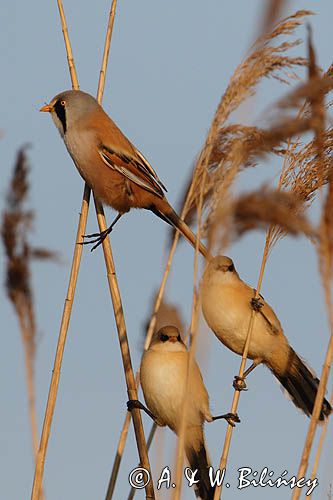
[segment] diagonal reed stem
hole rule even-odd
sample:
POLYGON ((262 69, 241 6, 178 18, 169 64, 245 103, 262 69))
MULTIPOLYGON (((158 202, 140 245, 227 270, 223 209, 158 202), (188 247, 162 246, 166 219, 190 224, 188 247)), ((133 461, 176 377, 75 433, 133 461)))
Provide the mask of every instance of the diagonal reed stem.
MULTIPOLYGON (((218 113, 219 107, 218 107, 204 145, 200 154, 195 168, 194 173, 181 214, 183 220, 189 210, 192 197, 197 180, 200 176, 200 170, 207 169, 215 138, 218 128, 218 113)), ((145 341, 144 350, 148 349, 156 325, 157 315, 162 301, 174 254, 176 249, 180 234, 176 230, 168 256, 165 270, 163 275, 161 284, 156 299, 153 313, 149 325, 145 341)), ((118 449, 114 461, 111 474, 107 495, 105 500, 111 500, 114 490, 124 449, 126 442, 130 420, 125 417, 119 440, 118 449)), ((137 372, 136 378, 139 388, 139 372, 137 372)))
MULTIPOLYGON (((120 293, 117 280, 112 252, 109 238, 105 238, 103 242, 103 248, 108 281, 113 305, 118 334, 119 341, 124 369, 127 388, 128 400, 138 400, 137 388, 134 376, 131 360, 126 330, 125 320, 122 305, 120 293)), ((145 468, 149 473, 151 478, 150 467, 142 421, 140 409, 131 410, 135 434, 141 467, 145 468)), ((101 232, 107 229, 103 207, 98 200, 94 198, 99 227, 101 232)), ((146 498, 153 499, 155 498, 152 480, 145 486, 146 492, 146 498)))
MULTIPOLYGON (((320 437, 312 469, 311 478, 312 481, 316 478, 320 459, 325 439, 327 431, 328 424, 331 418, 327 418, 325 421, 321 430, 320 437)), ((331 395, 330 400, 330 404, 333 405, 333 389, 331 395)), ((308 496, 309 500, 312 498, 312 494, 314 490, 312 490, 311 494, 308 496)))
MULTIPOLYGON (((316 431, 318 425, 319 417, 324 398, 329 375, 333 357, 333 314, 330 296, 329 283, 326 287, 324 282, 324 286, 326 298, 326 307, 327 305, 329 324, 331 333, 320 378, 320 382, 318 388, 313 410, 310 421, 306 438, 304 445, 299 467, 297 477, 301 478, 305 476, 307 470, 310 454, 316 431)), ((300 496, 300 488, 296 488, 293 493, 292 500, 298 500, 300 496)))
POLYGON ((89 203, 90 189, 85 186, 79 221, 69 282, 61 323, 57 347, 50 385, 48 399, 44 419, 42 433, 37 458, 31 498, 31 500, 38 500, 42 484, 45 460, 47 448, 57 396, 62 360, 71 313, 74 297, 82 251, 82 245, 77 243, 82 242, 82 236, 85 232, 89 203))
MULTIPOLYGON (((154 422, 151 427, 151 428, 147 441, 147 450, 149 451, 155 435, 157 428, 157 424, 154 422)), ((136 492, 137 492, 137 489, 133 487, 131 487, 127 500, 133 500, 134 497, 136 492)))
MULTIPOLYGON (((275 226, 271 224, 267 231, 259 275, 254 298, 258 298, 260 294, 263 278, 272 243, 274 239, 274 232, 275 226)), ((238 375, 239 377, 243 377, 245 369, 249 347, 255 320, 256 311, 252 310, 247 334, 238 375)), ((220 462, 220 470, 226 468, 233 430, 233 427, 229 424, 226 431, 225 439, 220 462)), ((277 190, 281 190, 287 166, 287 160, 289 156, 292 145, 290 137, 288 140, 286 152, 284 158, 277 188, 277 190)), ((235 390, 232 403, 231 412, 233 413, 237 413, 238 405, 240 397, 240 391, 235 390)), ((214 495, 214 500, 218 500, 221 498, 223 483, 219 487, 217 484, 214 495)), ((300 117, 301 110, 299 114, 300 117)))
POLYGON ((182 472, 184 460, 184 451, 186 434, 187 430, 186 425, 186 418, 188 411, 188 407, 190 403, 189 394, 189 390, 190 377, 195 361, 198 319, 199 315, 199 299, 197 289, 198 266, 199 246, 202 219, 203 199, 203 193, 206 181, 206 170, 205 168, 203 175, 200 191, 199 201, 197 205, 197 238, 195 248, 193 271, 193 294, 191 315, 190 336, 190 343, 185 388, 185 394, 183 395, 182 408, 182 413, 177 445, 176 460, 176 487, 174 491, 173 498, 175 500, 181 500, 182 472))
POLYGON ((126 412, 123 426, 121 431, 115 456, 112 470, 105 499, 106 500, 111 500, 113 495, 118 475, 123 454, 127 438, 129 427, 131 420, 131 412, 126 412))
MULTIPOLYGON (((156 326, 157 316, 163 297, 173 258, 179 239, 180 233, 176 230, 169 252, 165 269, 157 296, 155 302, 154 309, 148 328, 144 346, 144 350, 148 349, 153 334, 156 326)), ((121 431, 116 454, 113 465, 105 500, 110 500, 112 499, 118 475, 124 449, 126 443, 130 422, 127 411, 121 431)), ((193 191, 193 184, 192 182, 188 195, 181 213, 181 218, 185 217, 188 207, 188 203, 193 191)), ((136 374, 137 389, 140 385, 139 369, 136 374)))
MULTIPOLYGON (((255 320, 256 312, 253 308, 251 315, 247 334, 238 375, 241 379, 243 377, 245 369, 248 353, 250 343, 255 320)), ((219 468, 222 470, 226 467, 232 437, 233 427, 229 424, 228 424, 219 468)), ((254 296, 254 298, 258 298, 260 293, 264 272, 269 252, 269 236, 266 240, 261 264, 257 286, 254 296)), ((234 393, 231 410, 232 413, 237 413, 238 405, 240 397, 240 391, 235 390, 234 393)), ((215 487, 214 500, 218 500, 221 498, 223 482, 222 484, 215 487)))
POLYGON ((101 103, 102 101, 104 91, 106 74, 107 67, 110 47, 116 10, 117 0, 113 0, 110 11, 105 41, 101 67, 99 80, 98 84, 97 97, 98 102, 101 103))
MULTIPOLYGON (((136 382, 134 376, 127 337, 126 326, 118 283, 116 275, 110 240, 107 237, 103 242, 103 249, 108 280, 114 311, 117 328, 127 387, 128 399, 133 400, 138 399, 136 382)), ((133 422, 139 457, 141 466, 148 470, 151 476, 149 460, 141 416, 141 411, 135 408, 132 412, 133 422)), ((113 27, 116 8, 116 0, 113 0, 110 12, 108 25, 98 87, 97 96, 98 101, 101 102, 103 94, 108 58, 109 50, 113 27)), ((94 197, 96 213, 99 226, 101 232, 107 228, 103 207, 101 203, 94 197)), ((146 498, 155 499, 153 484, 150 480, 145 488, 146 492, 146 498)), ((129 423, 130 419, 125 418, 129 423)))

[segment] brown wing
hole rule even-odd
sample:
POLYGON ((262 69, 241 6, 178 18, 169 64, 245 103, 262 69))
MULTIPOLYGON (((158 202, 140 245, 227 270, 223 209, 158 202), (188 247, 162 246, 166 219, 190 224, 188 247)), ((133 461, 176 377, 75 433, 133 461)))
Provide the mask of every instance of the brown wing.
POLYGON ((136 157, 128 154, 118 152, 109 148, 104 145, 99 148, 99 153, 102 159, 105 164, 142 188, 152 193, 161 198, 165 197, 164 196, 163 190, 167 190, 166 189, 159 179, 155 171, 139 151, 135 150, 137 154, 136 157))

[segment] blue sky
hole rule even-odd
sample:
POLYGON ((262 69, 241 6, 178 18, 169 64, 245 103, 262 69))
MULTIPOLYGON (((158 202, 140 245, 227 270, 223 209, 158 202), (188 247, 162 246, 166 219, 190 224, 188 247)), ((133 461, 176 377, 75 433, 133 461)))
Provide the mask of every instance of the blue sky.
MULTIPOLYGON (((235 68, 243 58, 258 32, 265 2, 261 0, 231 2, 211 1, 203 3, 198 1, 168 2, 142 0, 138 2, 119 2, 111 50, 104 100, 105 109, 152 164, 167 187, 169 201, 176 206, 192 164, 204 141, 216 106, 235 68)), ((41 105, 57 93, 71 87, 56 3, 38 0, 32 4, 13 0, 1 5, 0 45, 2 49, 2 111, 0 117, 2 163, 1 208, 17 150, 23 144, 30 143, 29 157, 32 187, 29 203, 37 214, 31 243, 60 251, 63 264, 35 263, 32 270, 38 330, 36 373, 39 425, 43 417, 68 279, 83 189, 83 184, 50 118, 37 112, 41 105)), ((90 500, 104 497, 126 406, 126 389, 101 249, 92 253, 85 248, 64 358, 58 398, 45 468, 45 487, 48 500, 90 500)), ((239 409, 243 424, 234 432, 227 475, 230 485, 223 498, 268 499, 267 487, 237 491, 237 468, 247 466, 259 471, 266 466, 278 476, 286 469, 292 477, 296 473, 309 420, 288 401, 267 369, 260 367, 250 376, 248 393, 242 394, 239 409)), ((328 338, 328 329, 315 251, 308 240, 286 238, 276 246, 269 261, 262 291, 279 316, 292 346, 320 374, 328 338)), ((29 499, 33 473, 24 373, 24 360, 16 317, 1 288, 1 328, 4 341, 0 354, 0 403, 2 410, 0 434, 0 497, 9 500, 29 499)), ((149 212, 132 212, 123 219, 112 235, 112 243, 123 301, 134 368, 139 366, 143 324, 151 305, 151 296, 161 280, 168 227, 149 212)), ((109 5, 106 1, 84 2, 64 2, 81 88, 92 93, 96 91, 109 5)), ((230 407, 233 394, 231 383, 241 359, 225 349, 201 321, 198 358, 210 396, 213 413, 221 413, 230 407)), ((287 15, 303 7, 317 11, 310 20, 320 65, 326 68, 331 62, 333 4, 322 0, 315 1, 288 1, 287 15)), ((176 256, 167 289, 167 298, 179 305, 187 322, 190 316, 192 284, 193 250, 183 241, 176 256)), ((263 234, 253 232, 227 250, 244 280, 254 285, 257 279, 264 240, 263 234)), ((242 109, 234 119, 253 123, 284 90, 270 80, 261 85, 256 99, 242 109)), ((333 452, 333 432, 329 429, 318 475, 319 484, 313 498, 325 498, 332 476, 333 452)), ((131 428, 126 448, 115 499, 127 498, 129 471, 137 465, 136 446, 131 428)), ((279 164, 261 166, 240 176, 236 189, 248 189, 265 181, 275 183, 279 164)), ((164 466, 173 464, 175 439, 170 430, 159 430, 157 441, 167 443, 163 455, 154 446, 150 457, 157 475, 164 466)), ((224 439, 226 424, 222 420, 206 426, 207 443, 213 464, 217 467, 224 439)), ((269 499, 289 498, 289 490, 270 488, 269 499)), ((95 214, 91 209, 87 227, 90 233, 96 230, 95 214)), ((4 260, 1 247, 0 262, 3 282, 4 260)), ((193 498, 193 493, 184 490, 183 499, 193 498)), ((146 431, 150 429, 150 421, 143 415, 146 431)), ((302 46, 296 50, 304 56, 306 49, 302 46)), ((304 38, 306 31, 302 27, 298 33, 304 38)), ((107 209, 108 220, 114 215, 107 209)), ((136 498, 145 498, 140 491, 136 498)))

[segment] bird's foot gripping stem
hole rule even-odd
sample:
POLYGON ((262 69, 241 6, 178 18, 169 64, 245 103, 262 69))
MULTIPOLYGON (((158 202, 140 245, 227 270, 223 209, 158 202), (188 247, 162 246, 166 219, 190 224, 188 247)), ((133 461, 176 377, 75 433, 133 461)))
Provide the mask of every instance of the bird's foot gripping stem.
POLYGON ((94 240, 81 242, 80 244, 85 245, 97 243, 91 248, 91 252, 95 249, 100 245, 101 245, 105 238, 112 232, 113 228, 117 222, 122 216, 124 214, 120 213, 119 212, 117 216, 109 227, 103 231, 99 233, 94 233, 86 235, 82 235, 83 238, 95 238, 93 239, 94 240))
POLYGON ((245 377, 243 377, 235 376, 234 378, 233 385, 234 389, 238 391, 248 391, 247 386, 245 381, 245 377))
POLYGON ((86 235, 82 235, 83 238, 94 238, 93 240, 89 241, 85 241, 79 244, 86 245, 97 243, 91 248, 91 252, 95 249, 100 245, 101 245, 104 240, 107 236, 107 235, 111 233, 112 229, 113 228, 109 228, 99 233, 94 233, 86 235))
POLYGON ((156 418, 151 411, 138 400, 128 400, 127 403, 127 407, 128 411, 131 411, 136 408, 144 411, 148 414, 147 415, 151 417, 154 422, 156 419, 156 418))
POLYGON ((228 423, 230 425, 235 428, 235 424, 241 422, 239 418, 237 413, 228 413, 226 414, 225 414, 217 416, 213 416, 212 419, 214 421, 220 419, 225 419, 228 423))

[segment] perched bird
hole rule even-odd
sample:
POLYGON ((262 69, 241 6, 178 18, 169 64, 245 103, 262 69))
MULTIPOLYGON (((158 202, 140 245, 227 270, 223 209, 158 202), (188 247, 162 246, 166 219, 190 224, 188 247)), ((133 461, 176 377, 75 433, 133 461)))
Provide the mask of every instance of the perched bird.
MULTIPOLYGON (((106 231, 87 236, 98 238, 88 243, 97 243, 96 248, 110 232, 121 216, 132 208, 140 208, 150 210, 156 215, 180 231, 187 240, 195 247, 196 237, 186 224, 179 217, 168 202, 164 194, 166 189, 149 163, 144 157, 126 137, 106 113, 94 97, 84 92, 77 90, 69 90, 61 93, 54 97, 49 104, 43 106, 39 111, 50 112, 54 122, 80 174, 100 201, 110 206, 118 212, 116 219, 106 231)), ((200 241, 199 248, 201 253, 206 257, 208 253, 204 245, 200 241)))
MULTIPOLYGON (((254 300, 255 290, 240 279, 232 260, 225 256, 218 256, 211 260, 205 271, 201 284, 202 298, 202 309, 206 321, 217 337, 222 343, 237 354, 242 355, 248 331, 252 307, 258 311, 254 324, 248 353, 248 357, 254 361, 244 374, 244 379, 259 363, 264 363, 272 372, 289 394, 294 404, 308 416, 312 414, 314 403, 316 397, 319 381, 291 347, 283 332, 280 322, 273 310, 261 296, 259 300, 254 300)), ((328 401, 324 398, 319 418, 323 420, 331 413, 332 409, 328 401)), ((234 387, 240 389, 245 388, 238 385, 239 377, 235 377, 234 387)))
MULTIPOLYGON (((148 409, 138 401, 128 401, 128 408, 138 407, 145 410, 155 421, 159 426, 167 426, 178 434, 181 423, 183 408, 183 400, 186 383, 189 354, 177 328, 173 326, 164 326, 154 334, 149 349, 143 353, 140 370, 140 378, 144 396, 148 409)), ((201 480, 196 484, 197 492, 202 499, 213 499, 214 490, 209 481, 208 469, 210 464, 205 445, 203 430, 204 421, 211 422, 222 417, 234 426, 234 422, 239 422, 238 416, 231 413, 224 415, 213 417, 210 411, 208 394, 199 367, 194 360, 189 377, 189 394, 186 417, 186 426, 185 449, 186 455, 192 470, 198 470, 197 479, 201 480)))

